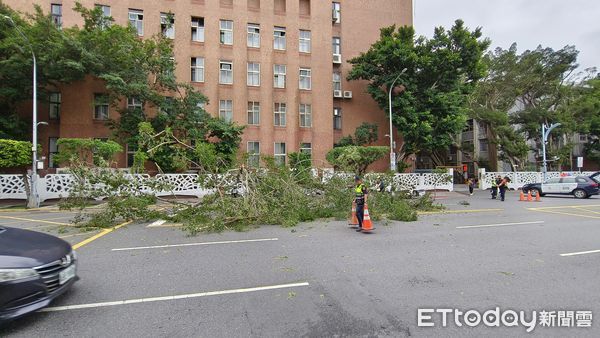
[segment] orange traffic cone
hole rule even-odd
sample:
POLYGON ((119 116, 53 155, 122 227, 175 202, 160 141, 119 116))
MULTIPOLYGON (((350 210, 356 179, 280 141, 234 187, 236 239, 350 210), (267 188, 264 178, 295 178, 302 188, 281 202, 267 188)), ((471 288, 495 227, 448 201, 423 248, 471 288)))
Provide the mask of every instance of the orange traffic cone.
POLYGON ((533 201, 532 195, 530 190, 529 192, 528 190, 527 201, 529 202, 533 201))
POLYGON ((364 210, 364 215, 362 225, 362 232, 365 233, 371 232, 374 228, 371 220, 370 217, 367 205, 365 203, 364 210))
POLYGON ((520 192, 519 202, 520 201, 525 201, 525 197, 522 189, 520 192))
POLYGON ((358 219, 356 213, 356 204, 354 203, 352 203, 351 213, 351 217, 348 223, 348 224, 352 226, 356 226, 359 224, 358 219))
POLYGON ((541 195, 540 197, 541 193, 539 191, 536 195, 535 200, 537 202, 541 202, 541 195))

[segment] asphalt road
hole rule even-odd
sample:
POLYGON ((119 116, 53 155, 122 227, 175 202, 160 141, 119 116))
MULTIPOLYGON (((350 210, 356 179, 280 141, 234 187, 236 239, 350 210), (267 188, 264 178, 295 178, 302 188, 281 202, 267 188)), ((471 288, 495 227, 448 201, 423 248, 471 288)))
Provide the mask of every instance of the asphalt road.
MULTIPOLYGON (((445 213, 421 215, 418 222, 378 224, 371 235, 356 233, 343 222, 324 222, 304 224, 292 229, 269 226, 242 233, 232 232, 189 237, 179 228, 166 226, 150 227, 146 224, 129 224, 79 248, 79 282, 46 312, 39 312, 18 320, 0 332, 1 337, 264 337, 460 336, 475 337, 485 336, 600 337, 599 319, 593 318, 591 327, 537 327, 529 335, 523 325, 515 327, 457 326, 451 318, 444 328, 438 315, 433 317, 434 327, 418 327, 417 312, 419 308, 477 309, 481 312, 491 309, 526 311, 566 311, 590 310, 600 317, 599 252, 581 253, 600 249, 600 197, 577 201, 571 197, 545 197, 542 202, 518 202, 516 192, 509 192, 506 203, 489 199, 488 193, 478 191, 473 197, 455 193, 438 193, 437 198, 449 208, 445 213)), ((14 220, 0 218, 0 224, 14 220)))

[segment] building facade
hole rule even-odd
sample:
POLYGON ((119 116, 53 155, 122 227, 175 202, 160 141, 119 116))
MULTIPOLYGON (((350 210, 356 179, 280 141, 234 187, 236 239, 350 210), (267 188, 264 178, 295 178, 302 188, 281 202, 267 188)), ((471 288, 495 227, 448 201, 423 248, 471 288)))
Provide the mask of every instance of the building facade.
MULTIPOLYGON (((174 40, 177 81, 190 83, 210 100, 205 109, 211 114, 246 126, 240 148, 242 152, 267 154, 283 160, 288 153, 300 151, 311 152, 314 166, 328 166, 325 155, 341 137, 351 134, 363 122, 379 124, 379 145, 390 144, 385 135, 390 133, 386 115, 366 92, 366 82, 345 80, 351 66, 347 61, 365 51, 379 38, 379 28, 393 25, 412 25, 412 0, 338 0, 160 0, 150 1, 128 0, 78 0, 86 7, 98 6, 119 25, 133 24, 141 38, 148 37, 161 32, 174 40), (174 22, 170 29, 165 24, 170 17, 174 22)), ((118 112, 112 107, 95 103, 104 90, 102 81, 89 78, 79 83, 71 84, 50 95, 47 101, 39 102, 38 111, 39 120, 48 122, 49 126, 40 126, 39 135, 46 167, 53 167, 52 154, 57 151, 56 142, 59 138, 108 138, 112 133, 106 125, 106 119, 118 118, 118 112)), ((8 6, 21 12, 32 12, 34 4, 40 5, 45 13, 52 13, 55 23, 65 27, 84 24, 82 18, 73 10, 75 0, 3 0, 8 6)), ((128 167, 133 149, 126 147, 127 152, 118 159, 119 166, 128 167)), ((390 162, 388 157, 372 167, 377 170, 385 170, 390 162)), ((125 97, 121 105, 133 107, 140 103, 125 97)), ((26 113, 31 106, 22 108, 26 113)))

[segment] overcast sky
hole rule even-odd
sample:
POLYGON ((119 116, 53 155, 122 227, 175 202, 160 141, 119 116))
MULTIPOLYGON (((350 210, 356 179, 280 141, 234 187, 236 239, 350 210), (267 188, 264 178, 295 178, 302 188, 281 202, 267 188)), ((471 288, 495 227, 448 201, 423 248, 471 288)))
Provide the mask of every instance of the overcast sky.
POLYGON ((414 24, 417 34, 431 37, 434 27, 442 25, 448 29, 457 18, 463 19, 468 27, 473 29, 479 26, 483 27, 483 34, 492 40, 491 48, 501 47, 507 49, 513 42, 517 43, 519 53, 527 49, 534 49, 540 44, 545 47, 551 47, 556 50, 568 45, 574 45, 580 51, 578 61, 581 70, 588 67, 596 67, 600 70, 600 0, 413 0, 415 8, 414 19, 414 24))

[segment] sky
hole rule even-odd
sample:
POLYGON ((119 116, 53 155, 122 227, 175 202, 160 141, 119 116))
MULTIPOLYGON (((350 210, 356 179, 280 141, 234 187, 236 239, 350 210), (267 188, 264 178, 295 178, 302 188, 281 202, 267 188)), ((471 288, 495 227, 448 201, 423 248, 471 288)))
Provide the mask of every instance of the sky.
POLYGON ((580 52, 578 57, 579 71, 589 67, 596 67, 600 71, 600 0, 414 0, 414 26, 418 35, 432 36, 434 27, 441 25, 448 29, 456 19, 461 18, 470 29, 481 27, 484 36, 492 40, 491 49, 498 47, 505 49, 509 48, 512 43, 516 41, 519 53, 529 49, 534 49, 540 44, 544 47, 550 47, 556 50, 568 45, 575 45, 580 52))

